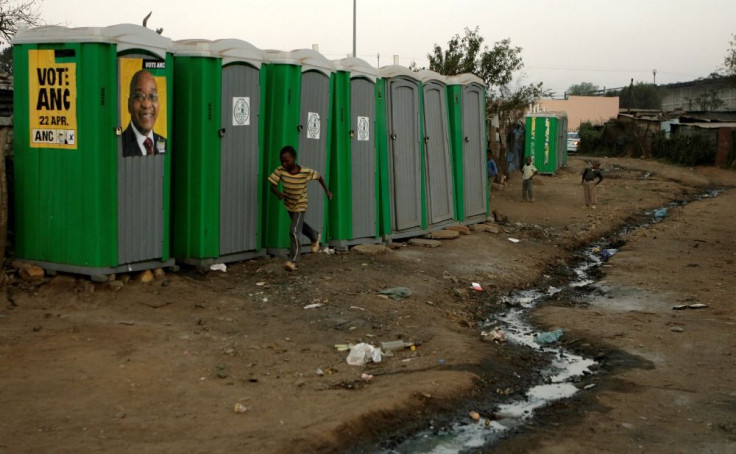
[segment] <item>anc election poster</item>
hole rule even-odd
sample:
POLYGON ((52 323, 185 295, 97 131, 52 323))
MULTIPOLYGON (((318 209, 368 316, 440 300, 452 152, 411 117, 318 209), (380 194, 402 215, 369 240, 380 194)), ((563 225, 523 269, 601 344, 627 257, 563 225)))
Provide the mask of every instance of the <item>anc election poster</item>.
POLYGON ((73 50, 29 50, 29 80, 30 144, 31 148, 48 148, 77 149, 77 101, 76 74, 77 68, 73 50))

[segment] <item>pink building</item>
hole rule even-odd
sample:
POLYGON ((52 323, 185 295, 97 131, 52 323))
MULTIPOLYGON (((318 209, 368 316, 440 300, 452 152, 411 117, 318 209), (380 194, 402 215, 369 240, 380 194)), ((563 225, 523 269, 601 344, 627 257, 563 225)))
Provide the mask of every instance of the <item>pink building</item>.
POLYGON ((585 122, 589 122, 597 125, 602 124, 611 119, 616 118, 619 112, 619 97, 583 96, 569 96, 567 100, 549 99, 541 100, 530 109, 527 113, 552 112, 565 112, 568 119, 568 131, 574 131, 578 130, 581 123, 585 122))

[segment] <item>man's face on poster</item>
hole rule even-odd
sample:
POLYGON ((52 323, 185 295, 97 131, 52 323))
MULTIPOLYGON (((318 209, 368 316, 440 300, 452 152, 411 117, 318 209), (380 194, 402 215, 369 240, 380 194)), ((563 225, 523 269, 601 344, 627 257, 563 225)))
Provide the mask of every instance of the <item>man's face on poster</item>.
POLYGON ((148 72, 144 70, 135 74, 131 83, 128 105, 131 120, 138 130, 143 134, 147 135, 153 128, 158 116, 159 108, 159 102, 156 82, 154 77, 148 72))

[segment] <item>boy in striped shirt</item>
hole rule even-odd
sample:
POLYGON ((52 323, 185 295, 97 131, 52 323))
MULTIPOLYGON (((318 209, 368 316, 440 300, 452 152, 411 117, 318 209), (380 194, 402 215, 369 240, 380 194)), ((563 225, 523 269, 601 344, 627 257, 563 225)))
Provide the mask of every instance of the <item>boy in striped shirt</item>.
POLYGON ((317 232, 304 221, 308 205, 306 185, 310 180, 318 180, 323 188, 328 199, 332 200, 333 196, 328 189, 322 176, 315 170, 300 166, 296 162, 296 150, 290 146, 285 146, 280 152, 280 158, 282 165, 273 171, 268 180, 271 184, 271 190, 284 204, 291 219, 290 234, 291 247, 289 257, 285 265, 286 271, 293 271, 297 269, 296 262, 300 254, 299 232, 303 233, 312 241, 311 250, 314 254, 318 251, 320 246, 321 234, 317 232), (277 187, 280 181, 283 187, 283 192, 277 187))

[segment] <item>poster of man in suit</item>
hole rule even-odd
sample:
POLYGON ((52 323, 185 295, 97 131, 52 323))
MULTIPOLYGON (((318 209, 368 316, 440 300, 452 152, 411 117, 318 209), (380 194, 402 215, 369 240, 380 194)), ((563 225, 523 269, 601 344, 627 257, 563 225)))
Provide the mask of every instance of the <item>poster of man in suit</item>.
POLYGON ((166 78, 155 75, 155 69, 163 69, 163 61, 141 59, 137 58, 121 58, 120 65, 120 89, 121 109, 120 116, 122 125, 128 123, 122 134, 122 152, 124 157, 136 157, 163 154, 167 152, 167 143, 165 135, 167 130, 166 121, 166 78))

